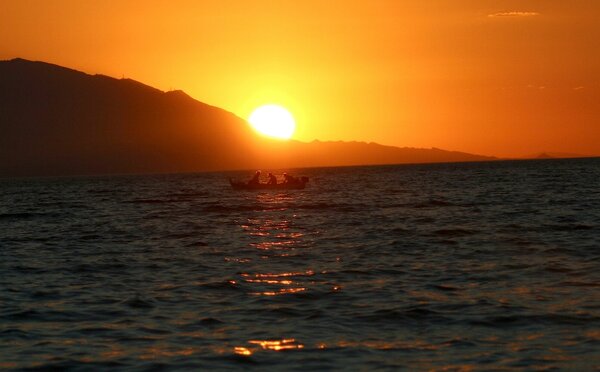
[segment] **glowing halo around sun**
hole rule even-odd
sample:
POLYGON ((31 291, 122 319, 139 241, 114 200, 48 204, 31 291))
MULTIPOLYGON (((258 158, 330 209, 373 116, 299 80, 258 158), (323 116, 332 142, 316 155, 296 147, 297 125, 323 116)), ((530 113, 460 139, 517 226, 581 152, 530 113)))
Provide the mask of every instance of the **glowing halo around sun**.
POLYGON ((296 127, 295 120, 288 110, 278 105, 273 104, 269 104, 258 107, 254 110, 250 116, 248 121, 256 131, 266 136, 282 139, 289 139, 293 134, 296 127))

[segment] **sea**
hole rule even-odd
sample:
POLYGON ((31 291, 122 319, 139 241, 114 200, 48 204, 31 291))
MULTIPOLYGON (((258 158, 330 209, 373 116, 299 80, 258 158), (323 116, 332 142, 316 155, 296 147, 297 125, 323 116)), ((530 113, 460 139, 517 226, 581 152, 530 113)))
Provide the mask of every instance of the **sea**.
POLYGON ((234 191, 227 178, 251 178, 253 170, 242 172, 155 175, 1 179, 0 184, 0 369, 33 370, 349 370, 441 370, 600 370, 600 158, 296 169, 287 172, 311 178, 305 190, 282 191, 234 191))

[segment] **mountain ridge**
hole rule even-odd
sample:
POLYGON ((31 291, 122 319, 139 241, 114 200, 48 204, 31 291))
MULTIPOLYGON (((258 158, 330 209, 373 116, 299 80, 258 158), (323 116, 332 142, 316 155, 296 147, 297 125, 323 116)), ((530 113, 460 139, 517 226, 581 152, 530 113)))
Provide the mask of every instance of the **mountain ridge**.
POLYGON ((119 79, 99 74, 93 75, 54 64, 18 58, 0 62, 0 132, 0 176, 61 175, 130 173, 164 173, 266 168, 297 168, 302 167, 497 160, 491 157, 438 149, 403 148, 364 142, 320 141, 305 142, 272 140, 257 135, 245 121, 227 110, 198 101, 183 91, 163 91, 132 79, 119 79))

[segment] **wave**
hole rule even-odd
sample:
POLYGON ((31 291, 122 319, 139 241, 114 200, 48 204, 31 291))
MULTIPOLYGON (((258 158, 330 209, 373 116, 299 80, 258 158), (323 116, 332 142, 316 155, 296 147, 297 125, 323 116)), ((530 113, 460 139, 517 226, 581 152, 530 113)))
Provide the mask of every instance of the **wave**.
POLYGON ((590 287, 594 288, 596 287, 600 287, 600 283, 596 282, 586 282, 576 281, 578 282, 572 281, 565 281, 567 282, 563 282, 559 283, 559 286, 563 286, 580 287, 590 287))
POLYGON ((218 204, 216 205, 211 205, 205 206, 202 210, 209 213, 222 213, 239 212, 262 211, 266 211, 283 210, 286 208, 278 205, 269 206, 257 204, 249 205, 245 205, 227 206, 218 204))
POLYGON ((543 229, 547 229, 553 231, 571 231, 590 230, 597 229, 598 227, 594 225, 586 224, 547 224, 549 225, 544 225, 543 229))
POLYGON ((175 203, 195 201, 199 198, 210 196, 209 192, 202 191, 200 192, 178 193, 173 193, 168 195, 160 196, 152 198, 137 198, 130 200, 123 201, 124 203, 139 204, 154 204, 175 203))
POLYGON ((136 199, 132 200, 124 201, 124 203, 139 204, 156 204, 171 203, 180 201, 181 200, 171 199, 136 199))
POLYGON ((31 331, 25 331, 18 328, 8 328, 0 330, 0 339, 24 339, 22 340, 29 339, 34 339, 38 337, 38 335, 30 330, 31 331))
POLYGON ((591 326, 592 324, 600 322, 600 317, 591 315, 573 315, 551 314, 524 314, 493 316, 489 316, 474 320, 468 321, 474 325, 504 328, 502 327, 512 326, 519 327, 524 326, 528 327, 535 324, 551 326, 552 325, 568 325, 591 326))
POLYGON ((66 322, 71 321, 74 319, 85 319, 85 316, 81 313, 73 311, 61 311, 46 309, 25 309, 21 310, 11 311, 0 314, 0 319, 17 322, 21 321, 54 322, 66 322))
POLYGON ((147 298, 144 298, 138 295, 135 295, 119 303, 135 309, 150 309, 156 307, 155 301, 151 299, 147 298))
POLYGON ((204 212, 215 213, 226 212, 224 213, 237 212, 273 211, 294 210, 327 210, 345 212, 357 211, 365 208, 365 205, 360 204, 334 203, 296 203, 265 204, 226 205, 220 204, 208 205, 203 208, 204 212))
POLYGON ((20 213, 0 213, 0 220, 19 220, 39 218, 56 217, 59 215, 56 213, 31 212, 22 212, 20 213))
POLYGON ((207 318, 203 318, 198 321, 197 324, 204 326, 216 326, 220 325, 225 324, 225 322, 216 318, 210 317, 205 317, 207 318))
POLYGON ((435 230, 433 233, 438 236, 445 237, 461 237, 466 236, 473 235, 477 233, 477 232, 478 231, 461 228, 451 228, 447 229, 443 229, 435 230))
POLYGON ((371 314, 365 315, 355 315, 356 318, 364 321, 383 322, 391 321, 404 323, 418 321, 422 322, 424 321, 436 323, 446 323, 450 322, 450 318, 441 313, 423 306, 412 306, 405 309, 386 309, 373 311, 371 314))

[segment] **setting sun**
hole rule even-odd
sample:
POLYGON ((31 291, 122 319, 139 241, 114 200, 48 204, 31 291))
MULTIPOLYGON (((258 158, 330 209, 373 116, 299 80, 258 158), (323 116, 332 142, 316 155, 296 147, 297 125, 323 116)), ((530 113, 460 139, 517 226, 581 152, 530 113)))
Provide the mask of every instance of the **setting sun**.
POLYGON ((266 136, 284 139, 289 139, 293 134, 296 127, 295 120, 288 110, 278 105, 269 104, 261 106, 253 111, 249 118, 249 122, 256 131, 266 136))

